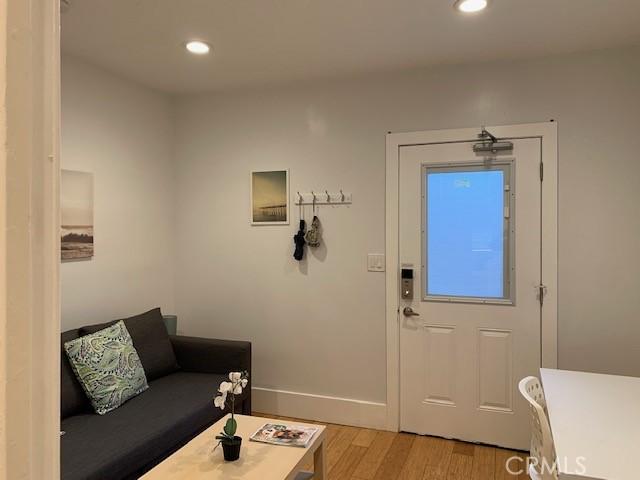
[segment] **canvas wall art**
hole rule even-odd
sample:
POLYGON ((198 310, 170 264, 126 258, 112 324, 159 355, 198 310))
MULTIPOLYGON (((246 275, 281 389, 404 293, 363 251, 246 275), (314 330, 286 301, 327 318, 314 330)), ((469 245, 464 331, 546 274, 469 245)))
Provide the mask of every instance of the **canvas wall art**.
POLYGON ((284 225, 289 223, 289 185, 288 170, 274 170, 272 171, 251 171, 251 221, 252 225, 284 225))
POLYGON ((62 170, 61 175, 60 197, 61 209, 61 260, 69 260, 90 259, 94 254, 93 221, 93 177, 92 173, 68 170, 62 170))

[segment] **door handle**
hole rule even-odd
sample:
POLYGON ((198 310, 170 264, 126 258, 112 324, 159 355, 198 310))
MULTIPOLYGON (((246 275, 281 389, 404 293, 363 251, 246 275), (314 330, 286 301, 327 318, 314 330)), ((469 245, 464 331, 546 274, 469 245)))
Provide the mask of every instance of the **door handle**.
POLYGON ((404 307, 403 312, 404 316, 410 317, 415 316, 419 316, 420 314, 416 312, 410 307, 404 307))

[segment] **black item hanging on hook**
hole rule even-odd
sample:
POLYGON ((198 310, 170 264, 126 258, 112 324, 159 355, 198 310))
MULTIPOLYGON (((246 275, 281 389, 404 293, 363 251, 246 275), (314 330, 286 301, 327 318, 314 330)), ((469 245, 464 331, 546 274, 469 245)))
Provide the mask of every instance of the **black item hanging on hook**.
POLYGON ((302 261, 304 254, 305 236, 306 224, 305 220, 301 219, 299 225, 299 229, 298 233, 294 235, 293 240, 294 240, 295 248, 293 256, 297 261, 302 261))

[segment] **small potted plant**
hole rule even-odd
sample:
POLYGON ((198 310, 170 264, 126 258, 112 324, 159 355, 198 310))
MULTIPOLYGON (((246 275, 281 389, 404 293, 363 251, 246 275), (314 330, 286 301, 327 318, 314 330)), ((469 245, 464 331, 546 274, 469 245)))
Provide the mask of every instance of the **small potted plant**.
POLYGON ((225 461, 234 461, 239 458, 242 438, 235 435, 237 430, 237 423, 235 419, 235 399, 236 395, 240 395, 248 383, 248 372, 231 372, 229 375, 229 381, 225 381, 220 384, 217 395, 214 399, 214 405, 223 410, 230 405, 231 413, 231 417, 227 420, 222 432, 215 437, 218 442, 216 446, 222 444, 225 461))

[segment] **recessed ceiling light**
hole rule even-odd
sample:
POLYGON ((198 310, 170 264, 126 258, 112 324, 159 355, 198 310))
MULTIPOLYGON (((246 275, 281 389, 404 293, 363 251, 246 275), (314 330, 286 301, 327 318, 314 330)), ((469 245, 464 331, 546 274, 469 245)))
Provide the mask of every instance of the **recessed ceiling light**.
POLYGON ((459 11, 465 13, 473 13, 478 12, 485 9, 488 4, 488 0, 456 0, 454 7, 459 11))
POLYGON ((200 41, 189 41, 186 45, 186 49, 190 52, 194 54, 201 55, 209 53, 210 49, 209 45, 207 43, 200 41))

